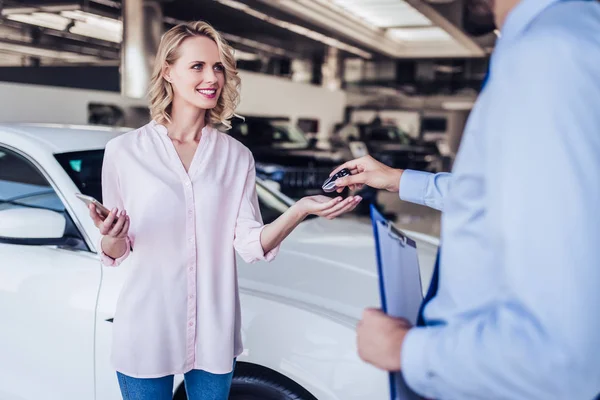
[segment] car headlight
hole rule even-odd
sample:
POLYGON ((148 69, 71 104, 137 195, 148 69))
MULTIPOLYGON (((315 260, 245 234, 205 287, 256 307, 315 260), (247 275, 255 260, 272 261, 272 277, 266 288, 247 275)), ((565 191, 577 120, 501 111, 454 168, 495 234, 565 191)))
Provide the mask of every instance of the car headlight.
POLYGON ((284 175, 285 169, 284 167, 276 164, 260 163, 256 163, 255 166, 256 166, 257 174, 265 177, 270 180, 277 181, 282 180, 284 175))

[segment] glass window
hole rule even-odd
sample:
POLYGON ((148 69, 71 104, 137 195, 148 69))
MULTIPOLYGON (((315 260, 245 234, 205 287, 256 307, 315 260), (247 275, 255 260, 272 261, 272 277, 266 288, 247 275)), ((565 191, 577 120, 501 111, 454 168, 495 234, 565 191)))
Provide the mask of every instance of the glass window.
POLYGON ((102 166, 104 154, 104 150, 91 150, 87 151, 64 153, 55 155, 57 160, 73 181, 81 193, 87 195, 92 196, 102 203, 101 174, 102 166))
POLYGON ((9 209, 25 207, 47 209, 59 212, 64 212, 65 208, 62 202, 54 190, 37 168, 26 159, 16 153, 4 148, 0 148, 0 211, 9 209))
POLYGON ((252 118, 250 117, 243 121, 236 119, 232 121, 232 129, 228 130, 227 133, 247 146, 267 146, 279 144, 290 144, 307 146, 308 142, 303 131, 286 120, 275 120, 252 118))
POLYGON ((393 142, 403 144, 411 144, 411 139, 406 133, 402 131, 398 128, 394 126, 382 126, 378 127, 367 127, 367 135, 370 140, 377 141, 382 141, 393 142))
POLYGON ((349 124, 339 130, 338 135, 339 139, 343 141, 353 141, 360 140, 360 132, 359 127, 353 124, 349 124))

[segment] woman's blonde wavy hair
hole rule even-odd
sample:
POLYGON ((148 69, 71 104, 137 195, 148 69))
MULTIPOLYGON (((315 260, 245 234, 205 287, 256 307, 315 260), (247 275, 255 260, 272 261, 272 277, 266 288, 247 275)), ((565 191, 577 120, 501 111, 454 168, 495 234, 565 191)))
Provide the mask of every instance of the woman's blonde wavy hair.
POLYGON ((237 70, 233 50, 215 29, 209 23, 201 21, 178 24, 162 36, 156 57, 149 90, 150 113, 152 119, 161 124, 171 123, 171 110, 173 98, 173 89, 170 83, 163 78, 164 66, 173 64, 180 56, 179 47, 184 40, 191 37, 204 36, 214 41, 217 45, 225 71, 225 82, 216 106, 206 114, 206 123, 214 126, 220 124, 231 129, 230 119, 234 116, 240 97, 240 80, 237 70))

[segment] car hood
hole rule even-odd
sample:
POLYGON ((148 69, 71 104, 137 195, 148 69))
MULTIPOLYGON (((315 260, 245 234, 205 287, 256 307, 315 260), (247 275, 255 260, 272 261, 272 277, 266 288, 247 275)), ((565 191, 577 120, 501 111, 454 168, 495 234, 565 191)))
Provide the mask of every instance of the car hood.
MULTIPOLYGON (((241 291, 264 297, 321 313, 353 324, 359 319, 363 309, 370 306, 380 307, 375 250, 372 227, 370 223, 347 219, 328 220, 319 218, 303 222, 284 242, 277 257, 278 261, 274 263, 263 263, 251 265, 240 265, 239 271, 241 291)), ((422 287, 427 288, 432 272, 437 250, 438 239, 412 232, 405 232, 417 242, 421 273, 422 287)))

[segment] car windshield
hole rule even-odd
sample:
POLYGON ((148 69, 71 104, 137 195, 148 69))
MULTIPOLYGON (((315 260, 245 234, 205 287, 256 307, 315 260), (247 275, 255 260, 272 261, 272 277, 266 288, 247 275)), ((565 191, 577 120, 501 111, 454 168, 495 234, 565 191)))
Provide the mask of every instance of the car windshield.
POLYGON ((303 131, 287 121, 253 119, 249 118, 245 121, 235 122, 232 128, 228 133, 235 138, 247 145, 274 146, 300 146, 304 147, 308 145, 308 142, 303 131))
POLYGON ((411 139, 409 135, 405 132, 395 126, 378 126, 374 127, 366 126, 366 136, 371 140, 376 141, 380 141, 393 142, 403 144, 411 144, 411 139))
POLYGON ((8 150, 0 150, 0 211, 17 208, 29 208, 44 209, 59 212, 64 212, 64 207, 60 199, 50 184, 29 161, 19 155, 8 150))
MULTIPOLYGON (((95 198, 102 202, 101 176, 102 164, 104 154, 104 150, 93 150, 87 151, 56 154, 55 157, 60 164, 76 185, 81 193, 95 198)), ((271 188, 261 180, 257 178, 257 191, 261 213, 265 224, 271 223, 287 210, 294 202, 290 199, 271 188)))
POLYGON ((308 144, 305 134, 300 128, 294 125, 287 122, 282 122, 276 121, 271 123, 274 129, 273 134, 273 142, 284 142, 304 144, 308 144))

